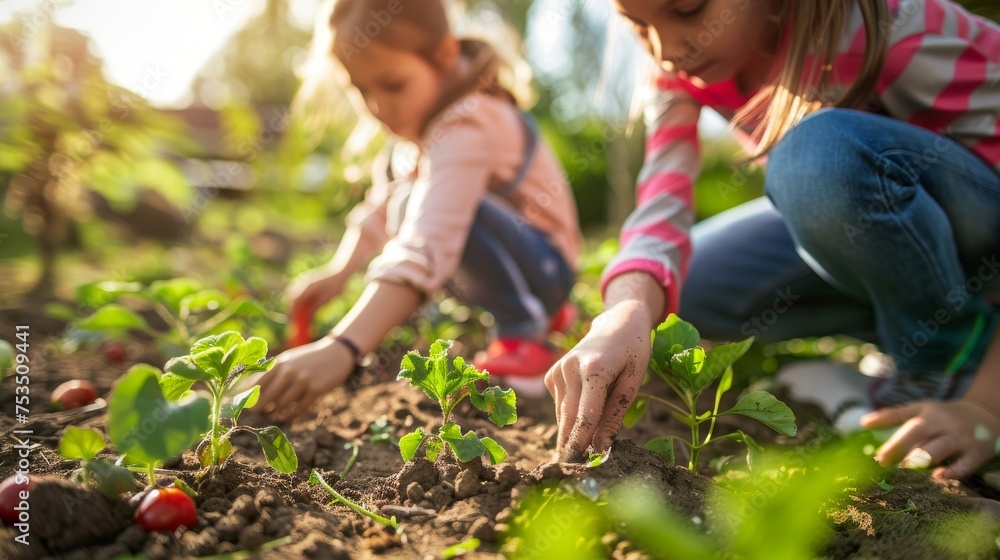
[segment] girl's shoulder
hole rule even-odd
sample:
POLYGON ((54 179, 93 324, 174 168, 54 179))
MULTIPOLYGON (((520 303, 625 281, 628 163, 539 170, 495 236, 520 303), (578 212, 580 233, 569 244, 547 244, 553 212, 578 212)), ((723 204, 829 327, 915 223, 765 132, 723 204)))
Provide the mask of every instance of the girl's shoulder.
POLYGON ((456 100, 429 122, 421 142, 424 153, 433 153, 433 147, 450 137, 460 137, 464 141, 476 146, 490 145, 495 149, 502 150, 512 132, 519 130, 521 119, 520 110, 508 101, 480 92, 471 92, 456 100))

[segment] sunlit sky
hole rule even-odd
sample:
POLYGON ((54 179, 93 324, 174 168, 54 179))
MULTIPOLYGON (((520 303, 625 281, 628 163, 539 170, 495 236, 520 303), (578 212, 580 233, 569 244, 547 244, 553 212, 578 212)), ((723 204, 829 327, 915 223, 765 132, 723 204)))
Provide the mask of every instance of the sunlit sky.
MULTIPOLYGON (((183 106, 188 104, 191 83, 203 64, 219 50, 232 35, 264 8, 263 0, 0 0, 0 21, 6 22, 13 18, 28 18, 28 22, 39 21, 43 13, 39 7, 43 3, 54 7, 54 18, 57 24, 77 29, 91 37, 94 53, 104 60, 106 78, 120 85, 140 92, 153 103, 160 106, 183 106), (155 84, 152 88, 143 86, 144 79, 146 84, 155 84)), ((292 0, 293 18, 305 28, 310 28, 320 0, 292 0)))

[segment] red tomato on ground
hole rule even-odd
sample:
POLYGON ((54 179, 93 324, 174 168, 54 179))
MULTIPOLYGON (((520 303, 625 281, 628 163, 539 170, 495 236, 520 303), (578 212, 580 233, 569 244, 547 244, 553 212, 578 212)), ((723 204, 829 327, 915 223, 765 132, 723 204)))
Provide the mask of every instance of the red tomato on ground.
POLYGON ((53 406, 58 409, 65 410, 82 407, 94 403, 97 397, 96 389, 90 382, 83 380, 72 380, 59 385, 53 392, 50 399, 53 406))
POLYGON ((21 477, 24 479, 22 483, 17 482, 18 475, 15 474, 4 480, 0 485, 0 520, 6 525, 12 525, 19 522, 18 517, 21 512, 15 509, 23 501, 26 503, 20 509, 27 511, 29 500, 22 500, 20 493, 23 491, 29 491, 37 482, 39 478, 29 475, 21 477))
POLYGON ((119 341, 110 340, 103 343, 100 348, 108 362, 113 363, 123 363, 127 358, 127 351, 125 345, 119 341))
POLYGON ((191 527, 195 526, 197 522, 197 514, 195 504, 189 495, 179 488, 173 487, 159 488, 151 490, 141 502, 135 514, 135 520, 145 531, 150 532, 164 531, 171 532, 182 526, 191 527))

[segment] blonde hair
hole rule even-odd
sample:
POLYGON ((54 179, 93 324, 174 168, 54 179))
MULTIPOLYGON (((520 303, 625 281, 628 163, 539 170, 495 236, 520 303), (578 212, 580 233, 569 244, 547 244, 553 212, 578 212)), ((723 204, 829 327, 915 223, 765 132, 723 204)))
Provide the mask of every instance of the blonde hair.
POLYGON ((531 73, 520 54, 508 51, 502 57, 492 45, 521 44, 515 33, 495 12, 480 10, 478 14, 459 12, 455 6, 451 15, 441 0, 410 1, 406 0, 326 0, 317 19, 309 55, 301 73, 302 83, 292 105, 293 113, 305 117, 313 135, 323 134, 333 123, 356 122, 345 146, 345 155, 355 155, 369 145, 382 129, 351 82, 343 65, 334 59, 334 55, 343 60, 358 53, 371 42, 412 52, 437 68, 436 51, 443 41, 452 35, 451 19, 464 22, 460 42, 463 54, 472 60, 470 74, 442 97, 432 112, 432 116, 463 95, 475 89, 501 96, 515 103, 530 98, 531 73), (488 36, 488 41, 472 39, 477 36, 488 36))
POLYGON ((858 108, 864 105, 874 88, 884 66, 888 45, 887 26, 890 16, 887 0, 811 0, 803 2, 785 0, 782 18, 791 28, 786 58, 774 84, 761 90, 733 118, 732 127, 750 124, 761 118, 752 135, 757 144, 757 151, 749 156, 751 160, 760 158, 771 150, 795 124, 807 115, 826 105, 847 108, 858 108), (854 4, 859 5, 864 21, 866 47, 860 70, 855 80, 837 100, 830 100, 830 80, 834 64, 854 4), (807 64, 809 56, 813 56, 812 63, 807 64))

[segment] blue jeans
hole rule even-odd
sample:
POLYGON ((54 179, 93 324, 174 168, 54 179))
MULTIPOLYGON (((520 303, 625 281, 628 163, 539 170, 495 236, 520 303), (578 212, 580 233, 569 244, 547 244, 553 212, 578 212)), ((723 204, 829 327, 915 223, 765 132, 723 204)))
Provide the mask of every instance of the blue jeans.
POLYGON ((729 340, 753 335, 766 342, 798 337, 845 334, 876 343, 896 360, 897 374, 880 388, 874 399, 880 405, 957 396, 964 390, 982 357, 995 327, 996 311, 984 296, 1000 293, 1000 173, 954 140, 894 119, 847 109, 823 109, 804 118, 770 153, 765 183, 767 196, 695 225, 692 235, 693 257, 681 298, 681 315, 696 325, 707 338, 729 340))
POLYGON ((484 308, 494 316, 499 337, 505 338, 541 338, 547 333, 551 317, 567 299, 575 280, 575 275, 563 256, 549 241, 543 233, 526 222, 502 200, 488 195, 479 206, 457 271, 446 286, 460 301, 484 308))

